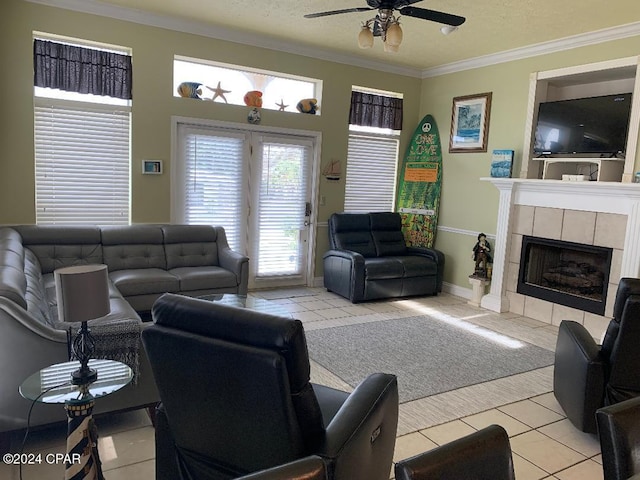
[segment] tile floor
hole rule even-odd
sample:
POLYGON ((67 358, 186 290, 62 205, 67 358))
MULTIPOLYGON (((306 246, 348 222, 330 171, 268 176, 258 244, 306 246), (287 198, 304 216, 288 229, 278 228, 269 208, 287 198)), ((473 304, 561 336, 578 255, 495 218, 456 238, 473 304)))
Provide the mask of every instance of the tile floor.
MULTIPOLYGON (((552 394, 552 366, 401 404, 395 460, 406 458, 447 442, 493 423, 503 425, 510 437, 517 480, 557 479, 564 480, 597 480, 603 478, 599 444, 596 436, 579 432, 568 421, 552 394)), ((256 292, 256 295, 272 301, 304 322, 306 330, 427 314, 441 321, 469 322, 506 337, 513 338, 553 350, 558 327, 509 313, 499 314, 467 305, 466 300, 447 294, 432 297, 374 302, 355 305, 319 287, 256 292)), ((154 479, 154 446, 153 429, 143 410, 96 419, 100 435, 100 453, 106 480, 154 479)), ((65 449, 65 426, 35 431, 29 436, 25 451, 43 453, 62 453, 65 449)), ((43 480, 64 478, 63 465, 41 465, 23 467, 23 480, 43 480)), ((312 380, 344 389, 352 388, 312 361, 312 380)), ((0 464, 0 479, 15 480, 20 479, 17 467, 0 464)), ((12 441, 13 448, 19 446, 22 439, 17 436, 12 441)))

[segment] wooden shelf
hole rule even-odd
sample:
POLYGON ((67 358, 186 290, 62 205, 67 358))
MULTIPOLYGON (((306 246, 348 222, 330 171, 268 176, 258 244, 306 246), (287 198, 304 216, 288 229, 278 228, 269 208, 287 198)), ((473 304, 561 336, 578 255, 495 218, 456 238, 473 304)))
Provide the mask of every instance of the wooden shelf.
POLYGON ((621 182, 625 164, 625 159, 607 158, 535 158, 534 161, 543 161, 543 166, 542 179, 562 180, 564 175, 584 175, 589 179, 598 181, 617 182, 621 182))

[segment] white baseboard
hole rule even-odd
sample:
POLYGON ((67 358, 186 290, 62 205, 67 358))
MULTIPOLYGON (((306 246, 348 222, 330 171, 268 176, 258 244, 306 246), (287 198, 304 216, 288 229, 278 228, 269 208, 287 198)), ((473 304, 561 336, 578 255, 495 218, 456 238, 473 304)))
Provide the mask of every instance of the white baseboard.
POLYGON ((467 299, 471 299, 472 295, 472 289, 459 286, 445 282, 443 282, 443 292, 447 293, 467 299))

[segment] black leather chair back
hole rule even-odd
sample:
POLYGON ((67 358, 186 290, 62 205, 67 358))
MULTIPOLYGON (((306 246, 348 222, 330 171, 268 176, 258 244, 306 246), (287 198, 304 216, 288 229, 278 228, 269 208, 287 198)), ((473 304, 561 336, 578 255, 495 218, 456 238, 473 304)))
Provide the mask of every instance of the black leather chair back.
POLYGON ((501 426, 492 425, 483 429, 424 453, 397 463, 395 469, 395 480, 514 480, 515 476, 509 439, 506 432, 501 426))
POLYGON ((368 214, 359 214, 338 213, 330 215, 329 224, 329 240, 331 249, 356 251, 365 257, 376 257, 376 251, 371 232, 370 218, 368 214))
POLYGON ((324 429, 321 411, 309 380, 310 368, 303 328, 300 321, 166 293, 154 304, 152 313, 155 324, 144 330, 142 338, 149 357, 160 396, 176 448, 191 466, 198 465, 198 459, 213 466, 215 470, 241 473, 259 470, 302 457, 313 451, 323 439, 324 429))
POLYGON ((402 221, 399 213, 385 212, 370 213, 372 235, 378 256, 386 256, 405 255, 407 252, 406 242, 402 230, 402 221))
POLYGON ((604 480, 624 480, 640 472, 640 396, 629 400, 599 409, 596 413, 598 432, 601 447, 604 476, 604 480))
POLYGON ((606 385, 605 396, 605 406, 632 398, 640 394, 640 345, 640 279, 634 278, 621 278, 614 305, 614 316, 610 323, 602 343, 601 356, 605 364, 606 385))

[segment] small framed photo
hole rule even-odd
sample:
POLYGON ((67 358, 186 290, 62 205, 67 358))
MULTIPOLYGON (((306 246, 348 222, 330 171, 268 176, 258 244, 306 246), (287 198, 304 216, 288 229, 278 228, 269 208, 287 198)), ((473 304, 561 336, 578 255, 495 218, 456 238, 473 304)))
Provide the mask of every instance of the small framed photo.
POLYGON ((453 98, 451 126, 451 133, 449 151, 451 153, 474 152, 487 152, 487 143, 492 93, 487 93, 458 97, 453 98))
POLYGON ((163 164, 162 160, 142 160, 142 174, 163 174, 163 164))

